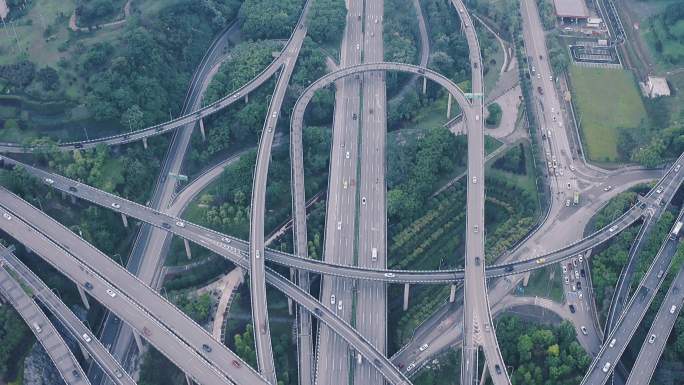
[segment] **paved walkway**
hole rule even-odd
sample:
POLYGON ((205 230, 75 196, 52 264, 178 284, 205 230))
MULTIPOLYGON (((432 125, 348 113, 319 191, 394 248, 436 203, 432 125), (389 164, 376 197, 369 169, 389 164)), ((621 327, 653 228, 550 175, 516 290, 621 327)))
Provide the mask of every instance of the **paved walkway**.
POLYGON ((240 284, 244 283, 244 277, 245 271, 241 268, 237 267, 220 279, 218 285, 220 287, 221 295, 214 319, 212 330, 212 336, 219 341, 221 340, 221 334, 225 316, 232 300, 234 292, 236 291, 240 284))

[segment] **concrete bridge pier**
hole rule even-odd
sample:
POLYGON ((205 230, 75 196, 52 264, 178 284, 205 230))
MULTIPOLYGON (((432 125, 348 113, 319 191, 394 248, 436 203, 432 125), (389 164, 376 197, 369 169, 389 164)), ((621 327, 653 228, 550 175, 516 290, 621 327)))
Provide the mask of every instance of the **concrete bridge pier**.
POLYGON ((248 99, 249 94, 245 94, 244 98, 246 105, 249 101, 249 97, 248 99))
POLYGON ((185 376, 187 384, 188 385, 193 385, 193 381, 192 380, 186 372, 185 376))
POLYGON ((409 283, 405 283, 404 286, 403 308, 403 309, 405 312, 408 308, 409 301, 410 285, 409 283))
MULTIPOLYGON (((292 299, 288 297, 287 299, 288 307, 288 313, 291 317, 293 314, 293 303, 292 299)), ((297 273, 295 269, 293 268, 291 268, 289 269, 290 273, 290 281, 295 282, 295 278, 297 275, 297 273)))
POLYGON ((79 342, 78 345, 82 354, 86 360, 88 360, 90 359, 90 355, 88 351, 85 349, 84 345, 79 342))
POLYGON ((479 385, 484 385, 487 377, 488 372, 487 361, 485 360, 480 380, 479 385))
POLYGON ((448 95, 447 113, 447 119, 450 119, 451 117, 452 100, 452 96, 450 92, 448 95))
POLYGON ((121 213, 121 215, 124 227, 127 228, 128 228, 128 223, 126 215, 123 213, 121 213))
POLYGON ((145 149, 149 148, 148 147, 147 139, 145 136, 142 140, 144 148, 145 149))
POLYGON ((189 259, 192 257, 191 252, 189 241, 186 239, 184 239, 184 244, 187 257, 189 259))
POLYGON ((67 197, 67 193, 65 191, 61 191, 61 196, 64 201, 67 197))
POLYGON ((202 140, 205 141, 206 141, 206 137, 205 130, 204 126, 203 119, 201 119, 200 118, 199 123, 200 132, 202 136, 202 140))
POLYGON ((84 290, 80 285, 77 285, 77 288, 82 301, 85 308, 89 311, 90 307, 88 299, 84 290))
POLYGON ((72 204, 76 204, 76 197, 74 195, 70 195, 71 201, 72 204))
POLYGON ((424 75, 423 79, 422 88, 422 93, 425 94, 426 94, 427 84, 427 79, 424 75))
POLYGON ((452 283, 450 291, 449 302, 452 303, 455 301, 456 287, 456 285, 452 283))
POLYGON ((133 330, 132 333, 137 347, 139 352, 143 352, 143 346, 141 338, 139 333, 135 330, 133 330))

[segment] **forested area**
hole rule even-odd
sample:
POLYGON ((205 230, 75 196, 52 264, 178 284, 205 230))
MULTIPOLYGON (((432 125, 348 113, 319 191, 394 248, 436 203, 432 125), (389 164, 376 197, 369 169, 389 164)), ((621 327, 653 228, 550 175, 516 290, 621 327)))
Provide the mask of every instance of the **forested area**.
POLYGON ((239 19, 242 25, 241 31, 247 39, 287 39, 294 28, 296 23, 299 18, 304 1, 300 0, 244 0, 239 13, 239 19))
POLYGON ((341 38, 343 34, 347 12, 344 0, 317 0, 312 3, 307 19, 307 33, 313 40, 319 43, 336 47, 341 43, 341 38))
POLYGON ((524 321, 516 316, 505 315, 497 319, 496 333, 504 362, 516 370, 508 371, 513 385, 574 385, 579 384, 591 361, 591 357, 587 354, 577 341, 574 327, 569 322, 563 322, 559 325, 538 325, 524 321))
POLYGON ((0 380, 10 380, 16 376, 16 372, 23 369, 21 363, 17 358, 23 356, 31 346, 31 342, 33 339, 32 334, 23 320, 15 310, 8 304, 0 307, 0 341, 3 341, 0 345, 0 380))
POLYGON ((75 12, 78 18, 78 25, 82 27, 94 25, 109 21, 113 21, 115 15, 119 14, 123 15, 123 7, 127 0, 78 0, 75 12))
POLYGON ((673 2, 667 6, 664 12, 658 14, 652 17, 648 20, 648 32, 646 36, 649 42, 654 49, 658 58, 670 65, 681 65, 684 61, 684 3, 680 2, 673 2))
MULTIPOLYGON (((428 32, 430 37, 431 49, 429 67, 443 74, 455 82, 460 83, 467 80, 468 85, 471 77, 468 46, 464 35, 460 34, 460 20, 455 8, 451 3, 440 0, 423 0, 422 4, 427 23, 428 32)), ((471 87, 464 87, 465 91, 471 87)))

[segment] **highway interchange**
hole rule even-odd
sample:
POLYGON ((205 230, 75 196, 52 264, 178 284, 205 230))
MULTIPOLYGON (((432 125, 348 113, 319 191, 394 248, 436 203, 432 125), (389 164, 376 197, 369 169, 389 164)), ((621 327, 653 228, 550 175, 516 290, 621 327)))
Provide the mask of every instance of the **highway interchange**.
MULTIPOLYGON (((504 297, 522 273, 568 260, 606 241, 645 216, 648 224, 662 213, 661 203, 669 202, 681 185, 684 174, 678 171, 684 154, 666 171, 658 183, 637 204, 607 226, 585 237, 562 239, 544 249, 517 246, 502 263, 484 268, 484 159, 484 113, 482 68, 478 38, 465 5, 459 0, 451 0, 460 17, 470 51, 472 90, 468 96, 444 76, 422 66, 383 62, 383 0, 349 1, 339 69, 312 83, 297 100, 291 117, 293 206, 296 251, 294 255, 264 248, 265 191, 269 160, 282 103, 306 30, 304 23, 308 2, 290 39, 273 63, 247 85, 214 103, 200 109, 196 83, 190 87, 190 112, 172 121, 128 134, 58 145, 63 150, 77 150, 103 143, 111 145, 127 143, 177 129, 169 155, 169 170, 179 170, 195 122, 231 104, 280 71, 262 131, 253 181, 250 240, 246 242, 179 219, 177 210, 167 211, 175 195, 176 185, 162 174, 162 186, 154 208, 131 202, 64 177, 0 156, 0 167, 19 165, 50 187, 113 210, 151 225, 150 234, 158 234, 162 242, 146 241, 158 246, 166 244, 171 233, 207 248, 249 271, 258 367, 256 371, 154 291, 162 250, 155 251, 157 258, 141 257, 149 266, 147 278, 137 278, 75 234, 7 190, 0 188, 0 229, 35 252, 133 328, 136 340, 142 336, 199 384, 276 384, 276 377, 270 335, 265 288, 266 282, 299 304, 298 356, 300 367, 310 368, 300 375, 300 384, 335 384, 353 372, 354 383, 376 383, 409 384, 409 371, 387 359, 387 283, 436 284, 464 282, 461 327, 463 352, 461 384, 479 383, 477 352, 481 347, 494 384, 510 384, 492 322, 492 311, 505 309, 504 297), (385 137, 387 121, 384 71, 410 72, 441 84, 462 108, 468 139, 467 204, 465 270, 403 271, 386 269, 385 137), (333 83, 337 84, 331 153, 324 252, 324 262, 306 259, 306 224, 301 135, 304 111, 315 92, 333 83), (264 264, 265 260, 297 270, 298 286, 264 264), (322 274, 320 301, 309 294, 309 274, 322 274), (316 353, 312 351, 311 315, 320 320, 316 353), (488 289, 489 278, 500 278, 488 289)), ((522 1, 526 47, 537 66, 532 80, 545 90, 536 110, 547 136, 549 162, 553 162, 550 188, 554 195, 547 217, 573 218, 563 205, 586 182, 607 176, 577 160, 563 123, 563 109, 556 95, 538 15, 533 1, 522 1)), ((607 380, 661 284, 679 240, 668 238, 630 301, 595 358, 582 384, 604 384, 607 380)), ((656 319, 658 330, 671 330, 684 298, 672 288, 656 319)), ((114 383, 130 383, 130 376, 118 376, 123 368, 97 342, 90 351, 114 383)), ((6 251, 0 260, 35 288, 44 285, 6 251)), ((75 359, 61 371, 67 384, 88 383, 75 359)), ((653 368, 662 351, 666 337, 643 344, 653 368)), ((629 377, 629 383, 647 383, 653 371, 640 368, 629 377)), ((556 222, 544 222, 521 244, 530 244, 556 222)), ((31 152, 31 148, 0 142, 0 152, 31 152)), ((20 298, 11 293, 12 280, 0 276, 4 295, 16 302, 20 298)), ((41 297, 49 311, 60 314, 58 299, 41 297)), ((77 320, 62 314, 60 322, 74 326, 72 333, 78 337, 77 320)), ((449 317, 449 311, 433 317, 449 317)))

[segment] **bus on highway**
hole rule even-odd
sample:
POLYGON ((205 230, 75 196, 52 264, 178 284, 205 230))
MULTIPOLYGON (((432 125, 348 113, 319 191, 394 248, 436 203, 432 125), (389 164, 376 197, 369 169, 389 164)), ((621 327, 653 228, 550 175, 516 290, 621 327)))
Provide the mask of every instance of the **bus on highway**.
POLYGON ((670 235, 670 239, 673 240, 675 240, 678 236, 683 224, 682 221, 678 221, 674 227, 670 235))

